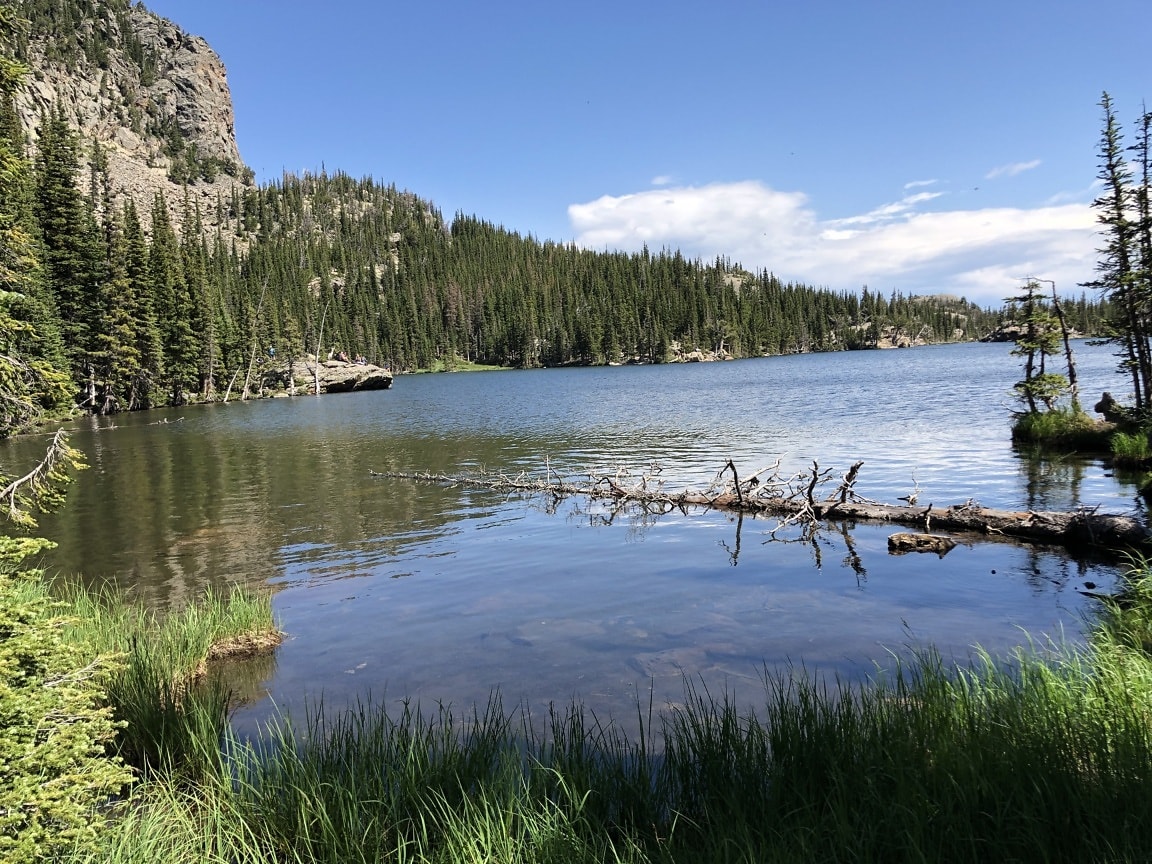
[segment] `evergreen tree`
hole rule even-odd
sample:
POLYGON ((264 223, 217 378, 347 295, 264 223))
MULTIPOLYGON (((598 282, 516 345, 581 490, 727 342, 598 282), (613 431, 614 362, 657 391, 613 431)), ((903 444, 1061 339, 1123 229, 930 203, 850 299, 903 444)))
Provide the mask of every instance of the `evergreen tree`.
POLYGON ((67 125, 62 105, 42 117, 35 167, 36 176, 34 208, 40 229, 45 275, 59 313, 62 336, 74 380, 80 384, 84 393, 83 403, 95 407, 95 336, 93 322, 100 304, 98 289, 105 261, 98 229, 90 206, 77 189, 78 157, 76 136, 67 125))
POLYGON ((1061 352, 1061 329, 1057 318, 1041 293, 1039 282, 1029 279, 1024 294, 1006 299, 1006 303, 1021 327, 1011 354, 1024 358, 1024 378, 1013 386, 1019 398, 1025 403, 1030 413, 1037 413, 1039 402, 1052 411, 1058 400, 1069 392, 1069 382, 1065 375, 1049 371, 1049 359, 1061 352))
POLYGON ((136 339, 134 313, 137 307, 136 287, 128 277, 127 250, 122 226, 113 224, 106 278, 100 282, 99 309, 101 313, 94 331, 92 358, 98 390, 95 409, 98 413, 107 414, 136 407, 132 386, 142 377, 141 358, 136 339))
POLYGON ((189 391, 195 389, 198 366, 199 344, 192 326, 192 303, 184 275, 184 269, 180 246, 171 223, 166 202, 161 195, 157 195, 153 202, 151 217, 152 239, 148 257, 148 272, 163 350, 160 381, 171 405, 181 405, 187 401, 189 391))
POLYGON ((130 408, 146 408, 160 403, 161 398, 159 386, 163 373, 163 342, 155 307, 155 289, 150 268, 149 251, 136 207, 132 199, 126 199, 123 208, 122 244, 124 274, 134 302, 131 312, 133 341, 140 362, 130 390, 130 408))
MULTIPOLYGON (((55 322, 49 306, 38 298, 40 274, 34 240, 29 229, 27 205, 29 166, 9 115, 0 134, 0 437, 23 431, 39 420, 45 410, 55 409, 67 403, 71 393, 67 375, 55 365, 59 351, 51 335, 55 322)), ((9 51, 17 20, 11 7, 0 6, 0 31, 3 35, 5 50, 0 55, 0 102, 10 112, 15 92, 27 70, 10 58, 9 51)))
POLYGON ((1109 95, 1104 93, 1100 104, 1104 111, 1104 123, 1099 146, 1100 171, 1097 175, 1105 191, 1093 202, 1104 238, 1097 265, 1098 278, 1085 285, 1099 290, 1110 302, 1115 313, 1111 321, 1110 339, 1120 346, 1121 369, 1131 377, 1137 414, 1143 414, 1152 408, 1152 351, 1149 346, 1151 314, 1147 281, 1137 270, 1139 228, 1133 213, 1134 196, 1132 172, 1125 154, 1120 126, 1109 95))

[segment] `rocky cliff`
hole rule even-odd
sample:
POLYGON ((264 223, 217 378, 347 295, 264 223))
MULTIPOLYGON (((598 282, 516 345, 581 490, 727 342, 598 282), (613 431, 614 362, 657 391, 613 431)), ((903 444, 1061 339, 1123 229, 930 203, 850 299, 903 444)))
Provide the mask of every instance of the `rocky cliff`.
POLYGON ((230 199, 233 188, 252 185, 251 172, 244 167, 235 138, 233 107, 224 64, 203 38, 186 34, 176 25, 139 5, 129 6, 126 0, 99 3, 94 16, 65 1, 49 11, 30 10, 31 32, 20 57, 32 70, 17 101, 17 110, 34 147, 40 115, 60 103, 80 137, 82 153, 88 160, 95 140, 106 155, 114 198, 130 195, 146 213, 156 192, 163 192, 178 225, 186 188, 210 224, 218 197, 230 199))

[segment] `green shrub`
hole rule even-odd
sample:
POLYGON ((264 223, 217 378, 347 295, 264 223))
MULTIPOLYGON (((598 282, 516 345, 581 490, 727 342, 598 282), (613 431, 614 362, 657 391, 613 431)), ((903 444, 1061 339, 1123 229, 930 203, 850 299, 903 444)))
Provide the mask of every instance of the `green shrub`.
POLYGON ((57 859, 66 851, 93 846, 104 823, 103 805, 132 779, 130 771, 118 760, 107 755, 106 746, 116 734, 116 724, 97 684, 101 671, 72 639, 64 607, 51 596, 37 570, 19 570, 22 560, 51 546, 50 541, 0 537, 0 860, 14 864, 57 859))

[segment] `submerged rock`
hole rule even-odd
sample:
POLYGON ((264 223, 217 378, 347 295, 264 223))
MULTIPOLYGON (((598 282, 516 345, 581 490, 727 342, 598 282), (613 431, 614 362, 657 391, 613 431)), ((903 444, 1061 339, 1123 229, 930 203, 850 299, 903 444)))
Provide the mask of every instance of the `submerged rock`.
POLYGON ((949 537, 922 533, 912 533, 900 532, 888 537, 888 546, 890 554, 903 554, 909 552, 934 552, 941 558, 956 546, 956 542, 949 537))

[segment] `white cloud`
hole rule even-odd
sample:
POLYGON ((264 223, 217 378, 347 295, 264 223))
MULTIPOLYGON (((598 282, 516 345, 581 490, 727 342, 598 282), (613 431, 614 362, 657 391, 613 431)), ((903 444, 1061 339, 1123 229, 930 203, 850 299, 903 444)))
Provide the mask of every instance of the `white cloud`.
POLYGON ((928 179, 924 180, 918 180, 905 183, 903 189, 908 190, 914 188, 930 186, 937 184, 939 181, 936 179, 928 179))
POLYGON ((985 175, 985 179, 995 179, 1001 177, 1012 177, 1038 167, 1042 161, 1037 159, 1026 162, 1012 163, 994 168, 985 175))
POLYGON ((589 248, 637 250, 645 243, 654 251, 666 247, 706 261, 722 254, 752 270, 768 269, 783 278, 840 290, 855 290, 866 284, 875 290, 896 289, 906 293, 957 293, 982 303, 996 304, 1015 289, 1022 274, 1055 280, 1062 290, 1076 291, 1075 285, 1093 277, 1098 242, 1096 219, 1089 205, 1080 203, 1036 207, 920 212, 914 208, 942 193, 916 193, 858 216, 822 221, 801 192, 781 192, 754 181, 654 190, 619 196, 607 196, 567 208, 579 244, 589 248))
POLYGON ((672 183, 674 178, 670 175, 658 175, 651 180, 651 185, 656 186, 666 186, 672 183))

